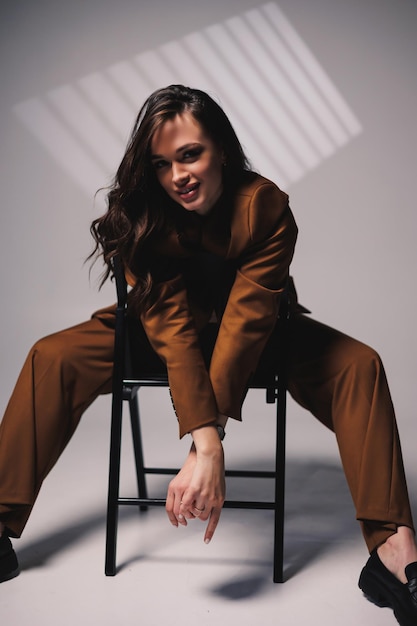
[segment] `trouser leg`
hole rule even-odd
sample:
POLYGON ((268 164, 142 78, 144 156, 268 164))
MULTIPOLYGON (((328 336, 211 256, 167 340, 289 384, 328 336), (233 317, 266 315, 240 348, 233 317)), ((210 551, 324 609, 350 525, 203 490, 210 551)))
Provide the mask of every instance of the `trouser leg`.
POLYGON ((298 403, 309 410, 324 424, 335 432, 345 473, 355 506, 357 519, 361 521, 364 537, 370 551, 382 543, 401 525, 413 527, 399 438, 393 406, 383 366, 378 354, 366 345, 322 324, 304 316, 294 316, 290 323, 289 373, 288 386, 290 393, 298 403))
POLYGON ((0 518, 12 536, 20 536, 25 525, 44 479, 59 457, 75 430, 82 414, 98 395, 111 391, 114 333, 113 329, 114 309, 108 309, 97 313, 91 320, 39 340, 30 351, 16 384, 0 426, 0 518))

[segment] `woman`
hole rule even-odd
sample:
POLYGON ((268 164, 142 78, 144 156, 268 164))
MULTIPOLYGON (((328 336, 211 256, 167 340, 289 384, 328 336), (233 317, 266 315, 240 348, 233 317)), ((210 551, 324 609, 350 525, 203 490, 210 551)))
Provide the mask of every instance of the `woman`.
MULTIPOLYGON (((110 260, 117 253, 122 259, 131 289, 129 308, 145 332, 137 356, 146 362, 154 350, 167 366, 172 397, 178 419, 180 437, 190 433, 193 444, 181 470, 168 487, 166 511, 174 527, 198 517, 207 523, 203 540, 210 542, 218 523, 225 493, 222 439, 228 418, 240 419, 247 383, 277 319, 280 296, 289 284, 292 303, 288 384, 292 397, 335 432, 346 476, 371 556, 361 575, 360 586, 375 603, 392 606, 400 625, 417 623, 417 552, 395 418, 383 367, 377 354, 363 344, 304 316, 296 301, 288 273, 298 232, 284 192, 251 170, 226 114, 206 93, 176 85, 152 93, 140 112, 108 198, 108 211, 91 226, 97 249, 107 265, 104 281, 111 272, 110 260), (200 332, 213 319, 220 326, 208 369, 200 332)), ((7 408, 0 430, 0 579, 5 580, 17 574, 18 564, 8 536, 20 537, 43 480, 70 439, 84 410, 100 394, 111 390, 114 307, 96 312, 91 320, 38 341, 29 354, 7 408), (16 449, 22 461, 15 467, 16 449)))

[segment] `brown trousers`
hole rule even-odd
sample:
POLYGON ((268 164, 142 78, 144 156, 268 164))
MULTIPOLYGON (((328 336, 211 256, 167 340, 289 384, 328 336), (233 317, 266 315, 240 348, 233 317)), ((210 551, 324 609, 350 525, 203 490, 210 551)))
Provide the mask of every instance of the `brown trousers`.
MULTIPOLYGON (((395 417, 384 369, 378 355, 369 347, 302 314, 291 318, 288 389, 295 400, 311 412, 324 424, 335 432, 345 473, 369 551, 384 542, 400 525, 413 526, 395 417)), ((91 320, 39 340, 31 350, 24 365, 0 426, 0 518, 12 536, 20 536, 25 525, 44 479, 59 457, 74 432, 83 413, 98 395, 110 392, 113 360, 114 322, 114 308, 109 308, 96 312, 91 320)), ((144 343, 142 350, 145 362, 148 348, 144 343)))

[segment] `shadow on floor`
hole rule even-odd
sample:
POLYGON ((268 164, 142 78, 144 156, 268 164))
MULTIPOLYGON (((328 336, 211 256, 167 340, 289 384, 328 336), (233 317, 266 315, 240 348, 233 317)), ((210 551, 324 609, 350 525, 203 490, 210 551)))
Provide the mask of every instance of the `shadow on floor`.
MULTIPOLYGON (((355 518, 354 509, 342 469, 337 463, 315 460, 305 460, 289 459, 286 466, 285 527, 284 550, 284 580, 290 579, 300 571, 338 543, 351 540, 361 533, 355 518)), ((272 581, 272 562, 273 540, 272 536, 265 543, 266 552, 259 555, 260 559, 264 558, 268 564, 259 571, 259 575, 245 577, 224 583, 211 591, 215 594, 233 600, 237 600, 260 594, 263 587, 272 581)), ((235 497, 243 497, 244 486, 238 484, 230 490, 229 495, 235 497)), ((272 488, 265 483, 263 487, 264 493, 256 492, 256 497, 270 497, 272 488)), ((262 517, 267 517, 269 513, 261 511, 257 520, 257 528, 262 527, 262 517)))
MULTIPOLYGON (((360 536, 360 529, 355 517, 353 506, 342 469, 335 461, 288 459, 286 467, 285 544, 285 580, 290 579, 337 544, 350 541, 360 536)), ((250 511, 257 516, 246 521, 251 527, 248 532, 250 537, 252 529, 258 534, 261 527, 271 529, 271 534, 265 532, 260 546, 261 552, 252 560, 246 563, 250 568, 244 576, 223 582, 209 592, 232 601, 260 595, 272 579, 272 558, 273 542, 271 518, 271 511, 250 511)), ((104 562, 105 508, 103 504, 103 509, 86 516, 78 521, 56 529, 19 550, 16 544, 22 571, 44 566, 50 558, 101 528, 103 532, 103 558, 104 562)), ((228 479, 228 497, 268 499, 272 496, 272 481, 262 479, 249 483, 240 479, 228 479)), ((134 553, 129 560, 119 564, 118 572, 137 560, 152 559, 152 541, 142 543, 147 546, 146 553, 134 553)), ((123 532, 123 523, 138 515, 136 507, 123 507, 119 513, 120 532, 123 532)), ((249 469, 265 468, 266 462, 263 458, 259 463, 254 461, 249 469)), ((155 497, 164 497, 164 488, 161 484, 156 490, 155 497)), ((245 563, 237 554, 236 569, 240 571, 245 563)), ((164 558, 157 556, 156 560, 163 566, 164 558)), ((244 519, 245 512, 239 512, 239 520, 244 519)))

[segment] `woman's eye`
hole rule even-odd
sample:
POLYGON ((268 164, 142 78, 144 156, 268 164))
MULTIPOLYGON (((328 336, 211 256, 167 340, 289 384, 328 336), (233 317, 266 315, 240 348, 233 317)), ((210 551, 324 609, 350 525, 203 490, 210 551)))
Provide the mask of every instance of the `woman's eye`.
POLYGON ((167 166, 167 161, 161 160, 153 162, 153 165, 156 170, 159 170, 167 166))
POLYGON ((194 148, 188 150, 183 153, 183 159, 195 159, 199 157, 202 152, 202 148, 194 148))

